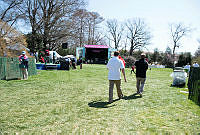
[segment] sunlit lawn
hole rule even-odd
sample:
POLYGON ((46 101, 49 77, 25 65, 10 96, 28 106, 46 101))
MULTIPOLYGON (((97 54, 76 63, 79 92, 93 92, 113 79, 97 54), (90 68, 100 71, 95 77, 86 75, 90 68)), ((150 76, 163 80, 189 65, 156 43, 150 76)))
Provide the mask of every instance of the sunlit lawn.
MULTIPOLYGON (((187 94, 180 93, 180 91, 187 91, 183 88, 169 87, 172 82, 172 78, 170 77, 171 69, 156 69, 148 70, 147 77, 147 81, 144 90, 143 98, 133 94, 137 91, 135 85, 136 80, 134 74, 130 75, 130 69, 126 69, 127 83, 122 80, 122 87, 125 98, 120 100, 116 100, 113 104, 108 104, 108 89, 107 70, 105 65, 83 65, 83 69, 72 70, 68 71, 38 71, 38 75, 29 77, 29 80, 18 80, 6 81, 0 80, 0 134, 3 133, 13 134, 11 133, 28 134, 32 133, 39 134, 55 134, 59 133, 64 134, 131 134, 168 133, 177 134, 184 133, 195 134, 200 133, 200 107, 191 101, 187 99, 187 94)), ((114 89, 114 99, 117 99, 116 87, 114 89)))

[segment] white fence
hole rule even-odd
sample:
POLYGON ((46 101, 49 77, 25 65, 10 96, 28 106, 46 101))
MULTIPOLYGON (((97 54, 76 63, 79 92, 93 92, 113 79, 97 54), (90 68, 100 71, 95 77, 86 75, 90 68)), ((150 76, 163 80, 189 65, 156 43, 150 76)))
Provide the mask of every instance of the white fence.
POLYGON ((149 68, 165 68, 165 66, 163 65, 149 65, 149 68))

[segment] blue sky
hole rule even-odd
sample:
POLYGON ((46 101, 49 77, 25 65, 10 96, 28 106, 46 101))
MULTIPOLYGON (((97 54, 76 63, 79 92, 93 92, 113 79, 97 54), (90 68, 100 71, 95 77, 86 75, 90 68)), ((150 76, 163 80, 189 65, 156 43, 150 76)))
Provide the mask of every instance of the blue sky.
POLYGON ((172 48, 172 44, 170 34, 169 24, 174 23, 182 23, 186 26, 190 26, 193 30, 187 37, 183 39, 181 43, 183 45, 179 48, 177 48, 177 52, 190 52, 194 54, 200 44, 197 41, 197 39, 200 39, 200 0, 88 0, 88 10, 91 11, 97 12, 106 19, 116 19, 122 22, 128 19, 137 18, 142 18, 148 25, 153 36, 151 43, 148 47, 149 50, 152 51, 157 48, 161 51, 165 51, 166 47, 168 46, 172 48))

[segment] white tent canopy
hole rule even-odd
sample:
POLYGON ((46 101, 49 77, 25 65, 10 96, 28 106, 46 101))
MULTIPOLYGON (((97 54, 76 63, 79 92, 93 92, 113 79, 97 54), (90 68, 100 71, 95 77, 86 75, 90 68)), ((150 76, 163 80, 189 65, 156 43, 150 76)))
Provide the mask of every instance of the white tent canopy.
POLYGON ((56 58, 61 58, 63 56, 59 55, 56 51, 49 51, 50 58, 53 59, 53 53, 55 53, 55 58, 58 59, 56 58))

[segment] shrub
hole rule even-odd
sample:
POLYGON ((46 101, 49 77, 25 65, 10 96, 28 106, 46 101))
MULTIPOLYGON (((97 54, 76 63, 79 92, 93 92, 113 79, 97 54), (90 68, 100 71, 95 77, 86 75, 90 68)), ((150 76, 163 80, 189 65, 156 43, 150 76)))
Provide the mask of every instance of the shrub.
POLYGON ((162 65, 165 65, 166 68, 172 68, 173 66, 173 59, 171 55, 169 54, 165 54, 162 61, 161 62, 162 65))
POLYGON ((197 104, 200 105, 200 68, 194 67, 196 68, 192 67, 194 68, 191 68, 189 75, 188 86, 189 91, 189 95, 188 98, 193 101, 197 104))
POLYGON ((178 63, 175 65, 178 67, 182 67, 186 65, 187 65, 187 63, 191 64, 191 62, 192 58, 191 53, 181 53, 179 56, 178 63))
POLYGON ((126 67, 129 68, 130 67, 135 63, 136 59, 134 57, 130 56, 126 57, 124 59, 126 63, 126 67))

